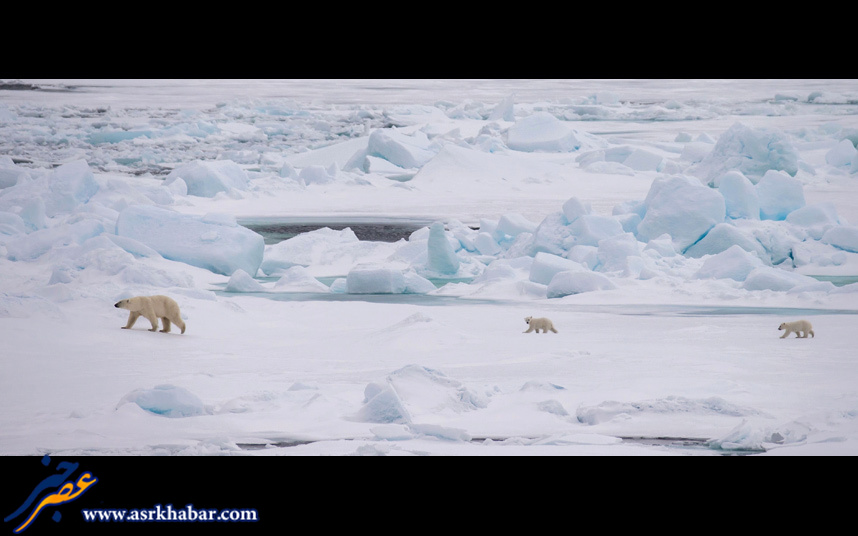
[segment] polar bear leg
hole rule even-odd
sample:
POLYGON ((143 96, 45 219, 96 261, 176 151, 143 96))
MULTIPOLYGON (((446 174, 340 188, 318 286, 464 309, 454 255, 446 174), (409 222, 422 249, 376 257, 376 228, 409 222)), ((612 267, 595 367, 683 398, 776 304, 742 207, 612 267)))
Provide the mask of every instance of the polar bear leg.
POLYGON ((182 335, 185 331, 185 324, 179 315, 177 314, 175 318, 173 319, 173 323, 181 329, 181 330, 182 335))
POLYGON ((532 325, 524 332, 522 333, 529 333, 533 331, 534 329, 532 325))
POLYGON ((148 330, 154 332, 158 330, 158 318, 151 309, 151 306, 145 310, 141 314, 148 319, 152 326, 152 328, 148 330))
POLYGON ((163 328, 160 332, 169 333, 171 329, 171 324, 169 318, 165 317, 161 317, 162 325, 163 323, 163 328))
POLYGON ((787 337, 791 332, 791 331, 787 329, 784 334, 780 337, 778 337, 782 339, 787 337))
POLYGON ((129 312, 129 317, 126 326, 122 327, 122 329, 131 329, 140 315, 140 313, 133 311, 129 312))

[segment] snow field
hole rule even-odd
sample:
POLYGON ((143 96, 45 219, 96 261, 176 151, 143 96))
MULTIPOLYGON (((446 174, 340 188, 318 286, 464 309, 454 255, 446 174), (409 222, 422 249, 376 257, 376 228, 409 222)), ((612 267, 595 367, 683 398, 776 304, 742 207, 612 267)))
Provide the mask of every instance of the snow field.
POLYGON ((838 286, 809 276, 858 276, 858 210, 854 148, 858 126, 852 92, 808 92, 793 99, 771 89, 762 100, 750 81, 737 84, 735 102, 709 97, 677 102, 669 85, 655 88, 663 98, 641 103, 610 91, 538 102, 508 98, 490 103, 444 101, 392 105, 306 106, 291 101, 235 100, 207 108, 104 108, 26 100, 0 102, 0 331, 6 349, 0 365, 0 452, 7 454, 484 455, 525 454, 855 454, 858 399, 851 336, 857 283, 838 286), (350 231, 318 230, 269 246, 237 220, 281 216, 412 218, 436 222, 395 243, 361 241, 350 231), (150 333, 142 319, 134 330, 120 330, 128 314, 112 307, 119 298, 158 292, 177 298, 188 326, 185 335, 150 333), (813 321, 817 338, 780 340, 777 325, 800 315, 813 321), (635 436, 699 438, 709 447, 687 450, 629 442, 635 436), (560 333, 522 335, 530 315, 551 317, 560 333), (329 288, 317 278, 336 278, 329 288))

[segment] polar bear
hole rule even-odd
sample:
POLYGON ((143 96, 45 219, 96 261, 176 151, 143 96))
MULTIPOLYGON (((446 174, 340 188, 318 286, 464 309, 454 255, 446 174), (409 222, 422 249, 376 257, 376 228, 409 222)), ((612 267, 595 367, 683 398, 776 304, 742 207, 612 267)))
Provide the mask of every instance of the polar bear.
POLYGON ((552 321, 546 318, 533 318, 529 316, 525 317, 525 321, 529 326, 527 330, 522 333, 529 333, 535 330, 538 334, 540 329, 542 329, 542 333, 547 333, 548 329, 555 333, 558 333, 554 327, 552 321))
POLYGON ((181 318, 179 306, 171 297, 161 295, 153 296, 139 296, 121 300, 115 304, 116 308, 126 309, 130 311, 128 322, 122 329, 130 329, 140 316, 147 318, 153 327, 149 331, 157 331, 158 325, 158 318, 162 319, 163 325, 161 332, 169 333, 171 329, 171 322, 181 328, 181 333, 185 333, 185 324, 181 318))
POLYGON ((790 333, 795 332, 796 334, 796 338, 807 338, 808 333, 815 338, 815 335, 811 323, 805 320, 799 320, 797 321, 780 323, 778 330, 785 330, 785 333, 779 338, 786 338, 790 333))

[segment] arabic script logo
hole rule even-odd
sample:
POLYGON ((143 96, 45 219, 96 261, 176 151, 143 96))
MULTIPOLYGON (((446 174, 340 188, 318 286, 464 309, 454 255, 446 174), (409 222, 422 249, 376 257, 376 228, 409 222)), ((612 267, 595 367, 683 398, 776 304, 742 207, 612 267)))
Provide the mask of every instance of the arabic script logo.
MULTIPOLYGON (((72 476, 78 468, 79 463, 59 462, 56 468, 60 472, 51 475, 42 480, 34 489, 29 496, 17 510, 5 518, 4 523, 22 516, 35 503, 36 505, 24 520, 13 532, 17 534, 27 529, 46 507, 54 507, 75 500, 92 485, 99 480, 89 472, 83 472, 75 481, 72 476)), ((49 466, 51 461, 49 456, 45 455, 41 462, 45 467, 49 466)), ((61 519, 60 511, 55 511, 51 519, 57 522, 61 519)))

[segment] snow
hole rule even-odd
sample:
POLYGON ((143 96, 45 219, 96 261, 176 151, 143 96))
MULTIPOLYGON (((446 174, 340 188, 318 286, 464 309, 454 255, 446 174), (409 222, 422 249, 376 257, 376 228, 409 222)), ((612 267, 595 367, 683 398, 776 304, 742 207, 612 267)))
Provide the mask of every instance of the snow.
POLYGON ((858 190, 855 142, 858 125, 858 81, 835 80, 367 81, 101 81, 33 81, 56 91, 0 91, 0 335, 5 345, 0 367, 0 453, 7 455, 404 455, 722 455, 858 454, 858 370, 852 336, 858 288, 858 190), (122 331, 128 313, 112 307, 119 298, 167 293, 180 303, 187 332, 151 333, 145 325, 122 331), (420 229, 391 242, 359 239, 353 228, 330 228, 337 222, 419 223, 420 229), (318 228, 270 245, 245 226, 247 221, 319 222, 318 228), (813 321, 815 338, 779 340, 778 324, 803 317, 813 321), (559 332, 524 336, 526 316, 549 316, 559 332), (695 443, 693 447, 669 446, 657 438, 695 443))

